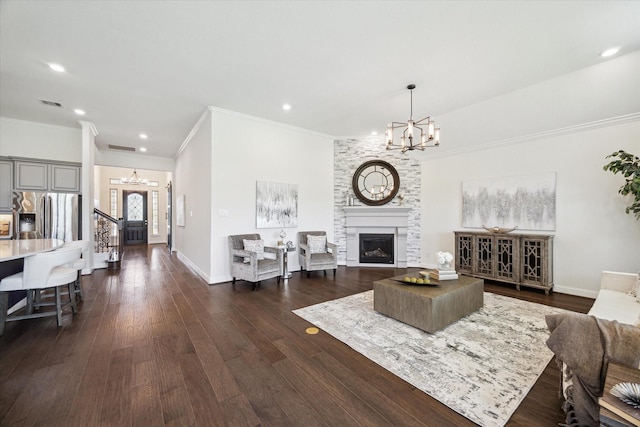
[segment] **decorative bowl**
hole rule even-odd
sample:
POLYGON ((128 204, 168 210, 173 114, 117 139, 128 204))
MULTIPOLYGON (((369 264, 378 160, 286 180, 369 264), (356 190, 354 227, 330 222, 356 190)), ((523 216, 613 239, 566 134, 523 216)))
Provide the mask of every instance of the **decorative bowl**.
POLYGON ((518 227, 516 226, 512 228, 508 228, 498 227, 497 226, 493 227, 487 227, 483 225, 482 228, 483 228, 488 231, 494 233, 500 233, 505 234, 503 233, 508 233, 517 229, 518 227))

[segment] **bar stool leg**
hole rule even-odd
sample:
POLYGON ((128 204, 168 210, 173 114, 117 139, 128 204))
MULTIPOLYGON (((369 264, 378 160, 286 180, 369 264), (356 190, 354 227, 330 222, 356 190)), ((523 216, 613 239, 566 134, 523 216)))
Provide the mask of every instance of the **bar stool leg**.
POLYGON ((61 306, 60 293, 59 286, 55 286, 55 303, 56 307, 57 323, 58 326, 62 326, 62 311, 61 306))
POLYGON ((4 333, 5 327, 8 308, 8 292, 0 292, 0 335, 1 337, 4 333))

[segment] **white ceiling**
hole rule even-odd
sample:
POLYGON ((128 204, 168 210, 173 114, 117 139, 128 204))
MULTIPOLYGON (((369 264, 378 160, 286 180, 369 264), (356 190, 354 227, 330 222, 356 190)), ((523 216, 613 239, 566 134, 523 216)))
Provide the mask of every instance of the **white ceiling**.
POLYGON ((0 1, 0 116, 74 127, 79 119, 93 122, 100 133, 95 142, 103 149, 108 144, 149 148, 148 156, 173 157, 206 107, 213 106, 281 122, 333 136, 362 137, 374 130, 382 133, 387 122, 409 118, 409 95, 405 85, 415 82, 414 101, 415 119, 440 115, 603 62, 598 53, 611 46, 622 46, 621 56, 640 49, 640 1, 466 1, 448 2, 352 1, 255 1, 0 1), (64 65, 68 72, 60 74, 47 69, 48 61, 64 65), (41 105, 40 99, 60 102, 63 109, 41 105), (75 107, 88 112, 81 119, 72 112, 75 107), (146 143, 137 137, 142 131, 150 136, 146 143), (288 113, 281 108, 285 101, 294 107, 288 113))

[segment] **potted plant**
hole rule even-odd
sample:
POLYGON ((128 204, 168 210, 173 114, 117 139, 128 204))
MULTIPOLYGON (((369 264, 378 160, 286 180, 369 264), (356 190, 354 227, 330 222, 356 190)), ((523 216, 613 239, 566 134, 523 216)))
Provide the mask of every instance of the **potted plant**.
POLYGON ((606 171, 610 171, 615 174, 620 173, 625 177, 626 181, 624 185, 619 189, 618 193, 624 196, 629 194, 633 195, 634 199, 631 205, 626 208, 627 215, 631 212, 635 215, 636 219, 640 220, 640 158, 623 150, 619 150, 606 157, 607 159, 612 157, 617 159, 607 164, 602 168, 606 171))

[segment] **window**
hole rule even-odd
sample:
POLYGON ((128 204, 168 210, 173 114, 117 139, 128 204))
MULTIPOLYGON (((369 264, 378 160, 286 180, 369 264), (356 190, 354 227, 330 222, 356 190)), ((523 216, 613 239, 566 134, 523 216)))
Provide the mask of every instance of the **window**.
POLYGON ((158 196, 159 192, 154 190, 153 192, 152 190, 152 234, 154 235, 158 235, 159 233, 158 202, 158 196))
POLYGON ((117 189, 113 189, 108 190, 110 191, 110 215, 114 218, 118 218, 118 193, 117 189))
MULTIPOLYGON (((112 188, 109 189, 110 195, 110 215, 114 218, 118 219, 118 193, 117 189, 112 188)), ((116 236, 118 232, 118 227, 111 224, 111 236, 116 236)))
POLYGON ((142 221, 144 217, 143 212, 143 196, 138 193, 128 194, 128 203, 127 201, 128 208, 127 217, 127 221, 142 221))

